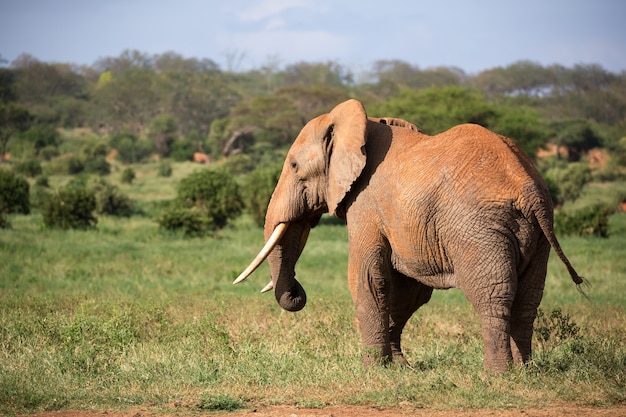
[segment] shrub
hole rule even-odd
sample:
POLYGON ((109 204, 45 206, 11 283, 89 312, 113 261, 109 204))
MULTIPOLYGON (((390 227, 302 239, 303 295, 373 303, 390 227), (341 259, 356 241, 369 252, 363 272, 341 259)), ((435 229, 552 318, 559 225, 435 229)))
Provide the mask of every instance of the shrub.
POLYGON ((110 148, 117 150, 118 158, 124 163, 136 163, 146 159, 153 153, 155 149, 154 144, 145 140, 140 140, 134 135, 130 133, 121 133, 112 136, 109 141, 110 148))
POLYGON ((165 162, 161 162, 158 167, 158 175, 161 177, 169 177, 171 176, 173 171, 171 166, 169 163, 165 162))
POLYGON ((52 159, 47 167, 47 172, 60 175, 75 175, 81 173, 84 169, 84 165, 83 161, 79 158, 73 155, 65 155, 60 157, 52 159))
POLYGON ((93 213, 96 208, 96 200, 95 195, 84 187, 75 186, 60 188, 56 193, 49 196, 42 204, 42 213, 45 226, 50 228, 71 229, 87 229, 95 227, 97 220, 93 213))
POLYGON ((16 164, 13 168, 15 172, 34 178, 42 173, 42 167, 40 162, 34 158, 30 160, 26 160, 16 164))
POLYGON ((12 213, 29 214, 30 212, 29 183, 22 177, 11 172, 0 169, 0 213, 12 213))
POLYGON ((243 203, 241 199, 238 186, 234 178, 227 172, 223 170, 198 170, 181 180, 177 190, 177 201, 182 207, 191 208, 197 208, 205 212, 217 229, 225 226, 228 220, 234 218, 240 214, 243 207, 243 203))
POLYGON ((585 235, 592 235, 600 237, 608 237, 608 217, 614 210, 602 205, 594 205, 572 212, 558 212, 555 217, 555 231, 557 234, 582 236, 585 235))
POLYGON ((177 197, 163 214, 156 219, 161 228, 171 231, 182 230, 186 236, 202 236, 225 226, 229 220, 240 215, 243 205, 239 192, 238 186, 233 177, 224 170, 201 170, 193 173, 182 180, 177 189, 177 197))
POLYGON ((261 168, 254 171, 247 177, 246 185, 244 189, 244 197, 248 210, 256 224, 262 227, 264 223, 266 213, 271 196, 280 176, 282 165, 277 164, 271 167, 261 168))
POLYGON ((120 216, 129 217, 132 213, 132 203, 129 197, 121 192, 121 190, 116 186, 109 183, 103 179, 95 176, 87 181, 87 189, 94 194, 96 201, 95 211, 99 214, 105 214, 115 216, 120 216))
POLYGON ((554 201, 556 205, 561 205, 567 201, 575 201, 580 195, 584 186, 592 179, 591 171, 588 165, 584 163, 571 163, 563 168, 558 167, 548 170, 545 176, 554 201))
POLYGON ((84 172, 91 173, 101 175, 108 175, 111 171, 111 167, 104 157, 99 156, 91 159, 87 159, 84 164, 84 172))
POLYGON ((213 228, 209 218, 206 214, 196 209, 190 209, 174 205, 155 219, 161 228, 168 231, 179 231, 188 237, 196 237, 203 236, 210 232, 213 228))
POLYGON ((121 174, 121 182, 125 184, 131 184, 134 180, 136 176, 135 172, 131 167, 127 167, 129 168, 124 169, 121 174))

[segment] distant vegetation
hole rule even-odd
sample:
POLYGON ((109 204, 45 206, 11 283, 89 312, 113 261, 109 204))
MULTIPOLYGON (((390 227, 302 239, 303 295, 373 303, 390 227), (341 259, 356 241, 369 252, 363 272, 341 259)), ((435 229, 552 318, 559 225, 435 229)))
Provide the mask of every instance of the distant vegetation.
POLYGON ((469 75, 457 67, 421 68, 400 60, 378 61, 365 73, 357 74, 334 62, 315 63, 303 62, 283 66, 269 65, 245 72, 224 71, 210 59, 185 58, 174 53, 149 55, 136 51, 124 51, 120 56, 103 58, 90 66, 43 62, 24 54, 0 71, 0 167, 28 178, 50 175, 122 175, 122 183, 131 183, 136 179, 129 165, 161 160, 161 176, 171 175, 171 162, 195 161, 208 166, 219 166, 240 179, 244 202, 258 223, 262 223, 264 206, 272 187, 271 183, 289 145, 306 122, 351 96, 363 101, 370 116, 398 116, 414 123, 427 133, 436 134, 458 123, 475 122, 515 140, 533 159, 539 153, 544 157, 535 160, 549 183, 557 206, 576 199, 585 184, 591 181, 612 181, 626 178, 626 72, 612 73, 597 65, 543 66, 527 60, 469 75), (244 186, 256 178, 261 180, 262 188, 244 186))

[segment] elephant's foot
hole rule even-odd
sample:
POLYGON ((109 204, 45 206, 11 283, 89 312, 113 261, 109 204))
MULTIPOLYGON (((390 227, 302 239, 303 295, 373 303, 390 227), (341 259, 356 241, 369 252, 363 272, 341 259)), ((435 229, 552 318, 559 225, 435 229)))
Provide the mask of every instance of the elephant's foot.
POLYGON ((401 352, 399 353, 394 353, 393 356, 392 360, 394 364, 395 365, 403 367, 412 368, 410 364, 406 359, 402 353, 401 352))
POLYGON ((388 347, 386 348, 366 347, 363 356, 363 362, 366 367, 379 366, 386 366, 390 364, 394 358, 391 353, 390 349, 388 347))
POLYGON ((484 368, 489 371, 502 372, 508 371, 513 361, 513 357, 511 349, 510 338, 508 330, 508 324, 505 320, 492 318, 491 320, 483 320, 483 324, 484 358, 484 368))

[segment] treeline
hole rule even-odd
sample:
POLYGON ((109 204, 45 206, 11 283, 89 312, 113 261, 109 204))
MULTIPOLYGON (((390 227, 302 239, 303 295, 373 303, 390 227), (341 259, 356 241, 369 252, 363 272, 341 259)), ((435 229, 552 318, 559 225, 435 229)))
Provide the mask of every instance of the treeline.
POLYGON ((513 138, 531 155, 547 142, 570 147, 569 158, 576 161, 589 148, 604 147, 623 160, 626 125, 626 71, 616 75, 597 65, 579 65, 569 68, 558 65, 545 66, 525 61, 471 75, 458 68, 441 67, 423 69, 400 60, 374 62, 367 73, 357 74, 334 62, 318 63, 302 62, 281 67, 271 64, 246 72, 222 71, 216 63, 208 59, 185 58, 174 53, 150 55, 128 50, 117 57, 102 58, 90 67, 43 62, 24 54, 0 71, 1 156, 9 152, 16 159, 38 158, 49 160, 65 152, 59 127, 70 131, 80 128, 109 149, 115 148, 124 162, 138 162, 157 152, 162 158, 191 159, 194 152, 205 152, 214 160, 236 156, 241 169, 248 169, 278 158, 308 120, 350 97, 363 101, 370 115, 404 117, 433 135, 463 121, 478 123, 513 138))

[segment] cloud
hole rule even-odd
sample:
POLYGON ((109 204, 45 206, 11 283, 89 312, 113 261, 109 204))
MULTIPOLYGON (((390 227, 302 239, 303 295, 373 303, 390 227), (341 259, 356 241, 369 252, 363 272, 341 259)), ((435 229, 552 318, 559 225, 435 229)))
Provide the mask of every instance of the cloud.
POLYGON ((242 22, 255 22, 274 17, 289 9, 298 8, 302 7, 306 8, 311 6, 311 2, 308 0, 263 0, 252 6, 247 8, 246 8, 237 13, 237 15, 242 22))
POLYGON ((292 63, 300 61, 306 61, 313 62, 318 61, 335 60, 346 54, 352 43, 349 38, 326 31, 320 30, 301 31, 287 30, 273 30, 271 31, 260 31, 249 33, 234 33, 224 34, 219 37, 218 42, 223 49, 239 51, 245 55, 246 59, 254 61, 250 63, 251 67, 259 66, 272 57, 277 57, 284 63, 292 63))

